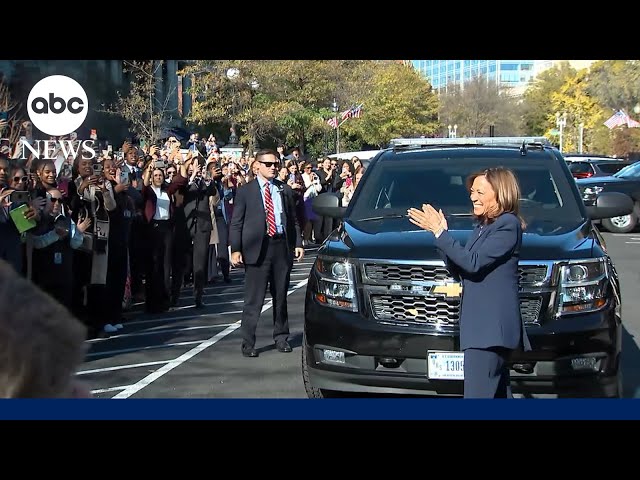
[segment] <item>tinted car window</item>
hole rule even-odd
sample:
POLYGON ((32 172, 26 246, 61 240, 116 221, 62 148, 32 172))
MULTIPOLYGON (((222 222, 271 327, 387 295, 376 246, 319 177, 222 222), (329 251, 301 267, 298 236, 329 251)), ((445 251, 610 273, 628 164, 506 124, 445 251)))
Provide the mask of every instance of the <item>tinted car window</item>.
MULTIPOLYGON (((351 203, 347 218, 354 222, 377 216, 393 214, 405 214, 408 207, 419 207, 423 203, 430 203, 436 208, 441 208, 455 223, 451 228, 470 229, 474 221, 469 194, 465 184, 467 178, 472 172, 499 165, 509 168, 517 175, 521 189, 521 212, 529 224, 527 231, 535 231, 539 233, 558 232, 574 228, 584 221, 576 194, 573 179, 560 168, 558 162, 550 159, 526 159, 464 158, 437 158, 423 159, 413 153, 404 158, 390 161, 381 160, 362 183, 360 191, 351 203), (424 164, 421 168, 416 168, 416 162, 424 164)), ((411 231, 419 228, 409 222, 411 231)))
POLYGON ((625 164, 621 163, 598 163, 598 168, 601 172, 609 174, 613 174, 619 171, 624 167, 625 167, 625 164))
POLYGON ((570 162, 568 165, 571 172, 575 174, 592 173, 593 171, 591 165, 587 162, 570 162))
POLYGON ((635 163, 627 166, 618 171, 614 176, 622 178, 640 178, 640 161, 635 163))

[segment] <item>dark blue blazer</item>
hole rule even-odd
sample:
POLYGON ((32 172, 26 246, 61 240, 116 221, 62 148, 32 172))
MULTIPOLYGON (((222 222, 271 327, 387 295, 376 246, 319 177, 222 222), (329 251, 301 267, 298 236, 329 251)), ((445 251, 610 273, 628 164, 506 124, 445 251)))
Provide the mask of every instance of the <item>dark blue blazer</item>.
POLYGON ((522 231, 519 219, 511 213, 503 213, 491 224, 476 226, 464 247, 445 230, 436 240, 436 245, 452 273, 461 277, 463 284, 460 318, 460 349, 477 348, 504 347, 510 349, 516 349, 522 347, 526 350, 532 349, 521 319, 518 278, 518 262, 522 239, 522 231))
MULTIPOLYGON (((257 264, 263 250, 267 248, 267 227, 265 210, 258 180, 255 179, 238 188, 234 200, 233 213, 229 228, 229 243, 232 252, 242 251, 244 264, 257 264)), ((295 247, 302 247, 302 236, 295 212, 293 192, 290 186, 274 178, 273 182, 277 188, 278 194, 282 195, 283 215, 281 220, 289 249, 289 253, 292 257, 295 247)))

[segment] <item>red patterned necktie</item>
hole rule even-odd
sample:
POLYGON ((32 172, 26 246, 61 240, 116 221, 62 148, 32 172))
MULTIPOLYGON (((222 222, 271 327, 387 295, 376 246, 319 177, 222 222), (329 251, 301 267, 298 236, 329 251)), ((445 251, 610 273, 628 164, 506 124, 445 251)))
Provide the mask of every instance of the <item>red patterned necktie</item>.
POLYGON ((268 182, 266 183, 264 199, 265 197, 265 210, 267 222, 267 232, 270 237, 273 237, 276 233, 276 226, 274 210, 274 206, 271 195, 270 187, 270 183, 268 182))

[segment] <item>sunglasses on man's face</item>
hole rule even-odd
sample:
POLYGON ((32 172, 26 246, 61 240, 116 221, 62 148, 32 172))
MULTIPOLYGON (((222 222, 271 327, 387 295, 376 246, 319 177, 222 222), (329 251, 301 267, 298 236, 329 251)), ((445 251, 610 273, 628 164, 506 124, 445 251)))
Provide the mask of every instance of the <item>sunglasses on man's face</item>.
POLYGON ((258 160, 258 162, 266 166, 267 166, 267 168, 275 167, 279 167, 280 163, 278 162, 271 162, 258 160))
POLYGON ((54 197, 50 197, 49 200, 54 204, 58 202, 60 202, 63 200, 60 198, 54 197))

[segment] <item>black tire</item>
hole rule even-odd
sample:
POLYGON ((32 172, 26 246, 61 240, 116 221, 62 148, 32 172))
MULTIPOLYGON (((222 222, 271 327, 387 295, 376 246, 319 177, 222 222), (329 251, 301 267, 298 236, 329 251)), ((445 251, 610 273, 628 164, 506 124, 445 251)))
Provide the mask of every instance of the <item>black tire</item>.
POLYGON ((334 398, 340 396, 339 392, 335 392, 328 390, 320 389, 312 386, 309 379, 306 342, 303 334, 302 349, 302 374, 305 390, 307 394, 308 398, 334 398))
POLYGON ((613 233, 628 233, 633 231, 638 224, 640 216, 640 203, 636 202, 635 201, 632 213, 626 216, 616 217, 602 220, 602 225, 609 231, 613 233))

